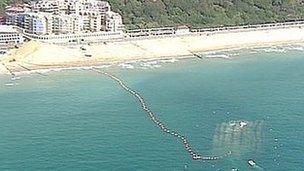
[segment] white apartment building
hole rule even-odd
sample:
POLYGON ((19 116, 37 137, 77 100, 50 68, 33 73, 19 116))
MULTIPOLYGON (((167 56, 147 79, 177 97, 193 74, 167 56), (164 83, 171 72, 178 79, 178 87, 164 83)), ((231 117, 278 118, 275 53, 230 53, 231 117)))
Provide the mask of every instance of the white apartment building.
POLYGON ((52 15, 51 21, 50 22, 52 26, 51 28, 52 32, 53 33, 57 34, 61 34, 74 33, 79 31, 78 26, 79 28, 79 24, 78 22, 79 20, 77 16, 73 15, 68 15, 65 14, 61 15, 52 15))
POLYGON ((77 33, 81 33, 100 32, 104 31, 111 32, 116 32, 123 31, 124 27, 120 14, 111 11, 111 8, 109 3, 105 1, 97 0, 42 0, 35 2, 31 2, 28 10, 20 10, 20 9, 15 12, 11 12, 11 10, 7 9, 7 25, 16 25, 24 29, 28 32, 33 34, 42 35, 60 34, 77 33))
POLYGON ((13 46, 23 42, 24 40, 22 35, 17 32, 18 31, 11 26, 1 25, 0 26, 0 47, 9 46, 13 46))
POLYGON ((122 24, 122 19, 121 15, 120 15, 117 13, 110 11, 106 13, 105 22, 105 30, 108 31, 114 32, 123 31, 124 27, 123 22, 122 24))
POLYGON ((18 23, 14 25, 16 25, 24 29, 27 33, 41 35, 48 34, 50 30, 49 30, 48 26, 48 22, 47 17, 49 15, 44 15, 36 13, 32 13, 28 12, 29 13, 19 14, 18 19, 18 23))

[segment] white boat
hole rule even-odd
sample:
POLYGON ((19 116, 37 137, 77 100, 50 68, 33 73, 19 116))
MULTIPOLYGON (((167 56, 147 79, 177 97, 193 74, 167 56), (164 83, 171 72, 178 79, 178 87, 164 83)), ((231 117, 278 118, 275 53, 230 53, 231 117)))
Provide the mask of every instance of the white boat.
POLYGON ((9 83, 5 84, 5 86, 14 86, 14 84, 12 83, 9 83))
POLYGON ((255 166, 256 164, 256 162, 254 160, 250 159, 249 161, 248 159, 248 164, 251 166, 255 166))
POLYGON ((14 77, 11 77, 12 82, 13 81, 18 80, 20 80, 20 77, 13 76, 14 77))

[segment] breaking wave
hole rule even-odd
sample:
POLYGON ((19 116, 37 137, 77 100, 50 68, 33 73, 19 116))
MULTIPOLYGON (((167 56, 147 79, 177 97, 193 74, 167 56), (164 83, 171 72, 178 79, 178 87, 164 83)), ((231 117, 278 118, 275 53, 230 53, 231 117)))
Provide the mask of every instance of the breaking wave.
POLYGON ((165 64, 177 62, 178 60, 174 58, 169 58, 171 59, 159 59, 155 60, 139 61, 135 61, 122 63, 117 65, 117 66, 122 68, 125 69, 149 69, 158 68, 162 67, 162 64, 165 64))
POLYGON ((292 45, 276 46, 261 48, 254 48, 250 51, 254 53, 254 52, 258 53, 256 52, 274 53, 286 53, 292 51, 299 51, 304 52, 304 45, 302 44, 296 44, 292 45))

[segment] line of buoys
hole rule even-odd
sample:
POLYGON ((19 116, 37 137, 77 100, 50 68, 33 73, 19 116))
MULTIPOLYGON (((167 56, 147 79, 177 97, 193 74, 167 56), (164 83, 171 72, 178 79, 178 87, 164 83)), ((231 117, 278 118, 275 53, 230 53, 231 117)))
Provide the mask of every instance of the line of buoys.
POLYGON ((169 128, 157 118, 155 114, 150 110, 145 101, 143 97, 137 92, 128 87, 122 80, 115 76, 109 73, 98 70, 93 68, 93 70, 110 78, 119 84, 119 86, 132 95, 140 102, 141 106, 142 109, 146 112, 148 116, 154 124, 160 128, 163 132, 173 136, 180 140, 184 146, 184 147, 189 154, 193 160, 199 160, 203 161, 204 160, 217 160, 224 157, 225 156, 231 154, 231 151, 226 154, 222 156, 204 156, 195 151, 191 146, 187 138, 178 132, 173 130, 169 128))

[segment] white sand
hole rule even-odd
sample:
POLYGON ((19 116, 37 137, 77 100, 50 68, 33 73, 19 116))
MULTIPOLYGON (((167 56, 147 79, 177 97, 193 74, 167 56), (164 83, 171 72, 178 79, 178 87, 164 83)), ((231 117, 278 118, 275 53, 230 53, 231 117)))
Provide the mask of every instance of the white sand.
MULTIPOLYGON (((223 49, 263 46, 286 43, 304 42, 304 28, 294 27, 293 28, 273 29, 254 31, 245 31, 218 33, 209 35, 200 35, 192 36, 159 38, 118 42, 113 42, 105 44, 101 44, 85 45, 86 50, 81 50, 79 46, 70 47, 32 42, 26 43, 20 48, 11 52, 11 54, 1 60, 4 63, 15 71, 21 70, 18 64, 22 64, 31 68, 46 68, 51 67, 50 65, 59 67, 76 66, 83 66, 90 65, 113 62, 121 62, 130 60, 164 58, 176 56, 182 56, 191 55, 191 52, 200 52, 223 49), (85 57, 85 54, 89 54, 93 57, 85 57), (10 62, 13 58, 17 62, 10 62)), ((0 73, 4 73, 6 69, 0 66, 0 73)))
POLYGON ((0 65, 0 74, 9 74, 9 73, 5 67, 4 68, 4 64, 3 66, 1 62, 0 65))

